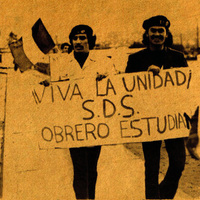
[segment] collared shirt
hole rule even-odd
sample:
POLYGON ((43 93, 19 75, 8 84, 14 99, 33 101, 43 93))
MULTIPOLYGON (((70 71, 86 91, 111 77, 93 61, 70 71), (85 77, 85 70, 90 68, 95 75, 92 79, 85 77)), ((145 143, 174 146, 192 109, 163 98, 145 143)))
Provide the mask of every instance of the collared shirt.
POLYGON ((85 77, 97 77, 98 74, 101 75, 116 74, 115 66, 112 62, 112 60, 104 56, 100 56, 97 52, 90 51, 89 55, 86 60, 82 68, 80 66, 76 59, 74 57, 73 53, 69 55, 65 55, 54 57, 51 58, 50 66, 51 70, 51 80, 56 81, 56 80, 77 79, 85 77))

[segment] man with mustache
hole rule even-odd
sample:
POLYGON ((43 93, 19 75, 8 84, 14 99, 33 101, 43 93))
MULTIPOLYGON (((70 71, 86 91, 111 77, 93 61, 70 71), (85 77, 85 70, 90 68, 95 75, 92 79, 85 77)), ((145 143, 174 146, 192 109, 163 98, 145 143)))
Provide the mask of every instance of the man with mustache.
MULTIPOLYGON (((59 76, 59 79, 66 78, 68 77, 70 79, 90 76, 100 80, 105 77, 109 74, 116 72, 113 64, 110 59, 106 57, 102 59, 97 56, 95 56, 96 52, 90 51, 94 48, 96 39, 96 35, 93 35, 93 31, 92 28, 86 25, 76 25, 71 31, 69 38, 71 46, 73 52, 69 56, 67 60, 64 60, 64 64, 58 67, 63 68, 59 71, 61 72, 61 76, 59 76)), ((97 164, 101 150, 101 146, 96 146, 93 147, 70 148, 70 153, 72 160, 74 171, 74 176, 73 185, 75 193, 77 199, 95 199, 95 188, 97 177, 97 164)))
MULTIPOLYGON (((92 77, 98 81, 104 78, 110 74, 115 74, 116 72, 115 67, 111 60, 107 57, 95 56, 96 52, 90 51, 94 48, 96 40, 96 35, 93 35, 93 31, 91 27, 82 24, 74 27, 71 31, 69 37, 70 42, 69 51, 73 51, 72 53, 65 55, 62 54, 61 58, 58 54, 58 58, 53 57, 51 64, 51 79, 55 81, 61 81, 71 79, 77 79, 85 77, 92 77)), ((95 189, 97 177, 97 164, 101 150, 101 146, 97 146, 93 147, 70 148, 70 154, 72 159, 74 174, 73 186, 75 193, 77 199, 95 199, 95 189)), ((19 52, 19 55, 16 56, 15 61, 21 72, 28 71, 33 65, 23 52, 19 52), (26 60, 28 64, 24 63, 26 60)), ((16 38, 11 38, 9 44, 13 44, 15 48, 19 48, 19 46, 22 46, 22 42, 16 38)), ((49 86, 49 79, 42 82, 40 82, 46 86, 49 86)), ((50 73, 47 73, 43 70, 42 72, 49 75, 50 73)), ((38 65, 34 68, 38 70, 38 65)), ((89 87, 87 92, 90 92, 89 87)), ((66 120, 69 116, 66 116, 66 120)), ((46 65, 49 67, 49 64, 46 65)))
MULTIPOLYGON (((145 71, 151 71, 155 74, 157 74, 163 69, 167 69, 175 67, 186 67, 187 63, 182 53, 169 48, 172 44, 172 35, 169 30, 170 25, 170 21, 164 16, 158 15, 144 21, 143 26, 145 32, 143 35, 143 42, 147 47, 147 48, 129 56, 128 62, 127 64, 126 73, 145 71)), ((159 173, 160 151, 162 141, 144 142, 142 144, 145 162, 145 194, 147 199, 173 199, 176 193, 178 186, 179 180, 181 176, 184 169, 186 156, 185 151, 184 138, 177 138, 175 139, 169 139, 165 140, 165 144, 166 148, 169 158, 169 165, 168 170, 162 182, 159 185, 159 173)))
POLYGON ((109 74, 115 74, 116 72, 114 64, 113 65, 112 60, 107 57, 103 56, 103 57, 95 51, 91 50, 94 48, 96 40, 96 35, 93 35, 93 31, 91 27, 84 25, 81 24, 74 27, 69 35, 70 45, 69 49, 73 52, 68 55, 63 55, 60 62, 59 61, 59 66, 54 67, 57 69, 55 69, 58 73, 53 74, 54 78, 54 79, 58 79, 61 80, 69 78, 70 79, 74 78, 91 77, 95 77, 98 79, 105 77, 109 74), (59 69, 56 68, 57 67, 59 67, 59 69))

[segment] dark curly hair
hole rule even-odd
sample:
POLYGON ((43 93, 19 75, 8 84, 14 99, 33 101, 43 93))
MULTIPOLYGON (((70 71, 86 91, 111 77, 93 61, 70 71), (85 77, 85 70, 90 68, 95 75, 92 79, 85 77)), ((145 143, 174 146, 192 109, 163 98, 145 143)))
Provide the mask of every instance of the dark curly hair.
POLYGON ((69 46, 67 47, 71 46, 67 43, 62 43, 61 46, 61 50, 63 50, 65 46, 69 46))
POLYGON ((87 36, 89 45, 89 49, 93 49, 95 45, 96 39, 96 35, 93 35, 93 31, 92 28, 87 25, 86 25, 80 24, 82 25, 78 25, 74 27, 71 31, 70 36, 69 34, 69 39, 72 47, 72 40, 75 35, 78 34, 82 33, 83 29, 85 32, 84 32, 87 36))
MULTIPOLYGON (((166 39, 164 44, 166 45, 164 46, 171 47, 173 43, 173 37, 170 31, 168 30, 170 29, 166 29, 166 30, 168 37, 166 39)), ((148 30, 147 29, 143 35, 143 40, 142 41, 145 46, 148 46, 149 42, 149 39, 147 35, 148 34, 148 30)))

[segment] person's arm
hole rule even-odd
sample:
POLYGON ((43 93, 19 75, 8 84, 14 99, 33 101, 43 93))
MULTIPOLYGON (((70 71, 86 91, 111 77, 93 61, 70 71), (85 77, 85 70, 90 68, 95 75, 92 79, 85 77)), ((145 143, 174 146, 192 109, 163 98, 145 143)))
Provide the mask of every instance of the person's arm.
POLYGON ((41 63, 39 62, 35 64, 34 65, 26 55, 23 48, 23 42, 22 37, 19 39, 17 39, 17 35, 11 32, 9 36, 9 39, 8 44, 11 51, 11 53, 14 59, 13 63, 15 64, 14 70, 15 69, 16 71, 19 67, 20 72, 22 72, 22 73, 27 70, 32 69, 36 70, 44 74, 49 75, 50 75, 50 64, 48 63, 41 63))
POLYGON ((127 65, 125 71, 125 73, 129 73, 133 71, 131 70, 132 68, 132 62, 131 55, 129 55, 127 65))
POLYGON ((196 151, 196 148, 199 142, 198 131, 198 122, 199 112, 199 108, 198 106, 194 114, 190 120, 191 127, 188 139, 186 145, 187 148, 192 158, 197 159, 195 160, 200 160, 200 158, 196 151))
POLYGON ((160 67, 159 67, 155 65, 150 65, 152 66, 149 66, 147 70, 148 72, 152 72, 154 76, 155 75, 158 75, 160 71, 160 67))
POLYGON ((188 64, 183 54, 182 54, 181 58, 182 62, 182 66, 180 67, 188 67, 188 64))
POLYGON ((10 32, 9 38, 8 45, 11 51, 11 53, 14 59, 13 63, 15 64, 15 70, 17 70, 19 68, 20 71, 23 72, 29 69, 31 69, 35 66, 33 64, 26 55, 23 48, 23 43, 22 36, 19 40, 15 34, 11 33, 10 32))
MULTIPOLYGON (((143 60, 141 60, 145 58, 143 58, 143 54, 140 54, 140 52, 137 53, 129 55, 127 65, 125 71, 125 73, 131 73, 135 72, 135 73, 144 71, 148 71, 148 68, 144 66, 142 65, 144 64, 141 64, 143 60)), ((151 71, 150 69, 149 71, 151 71)))
POLYGON ((50 76, 50 64, 48 63, 44 63, 38 62, 34 65, 34 69, 42 73, 50 76))
POLYGON ((104 68, 103 70, 101 69, 100 68, 97 72, 97 75, 96 80, 100 81, 110 75, 114 75, 119 74, 119 70, 118 72, 117 70, 114 63, 113 62, 111 58, 107 58, 107 56, 102 64, 104 68))

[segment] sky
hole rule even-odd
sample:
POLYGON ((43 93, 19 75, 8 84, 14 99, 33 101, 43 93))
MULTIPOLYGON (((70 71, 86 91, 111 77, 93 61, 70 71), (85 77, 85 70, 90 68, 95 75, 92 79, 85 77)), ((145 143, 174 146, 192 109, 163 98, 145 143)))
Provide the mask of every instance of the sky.
POLYGON ((196 37, 197 23, 200 27, 200 0, 150 0, 69 0, 23 0, 19 1, 15 0, 0 0, 0 47, 5 47, 7 44, 7 40, 8 36, 11 31, 15 33, 20 37, 23 36, 24 46, 28 51, 34 51, 36 47, 31 35, 31 29, 38 18, 41 18, 45 26, 55 42, 68 42, 68 36, 73 26, 80 24, 86 24, 91 26, 97 36, 97 43, 106 42, 116 43, 114 45, 126 45, 136 41, 141 41, 143 32, 142 23, 146 19, 158 14, 165 15, 170 20, 171 24, 170 29, 174 37, 174 42, 180 43, 180 35, 182 34, 183 45, 186 45, 187 43, 194 44, 196 43, 196 37))

